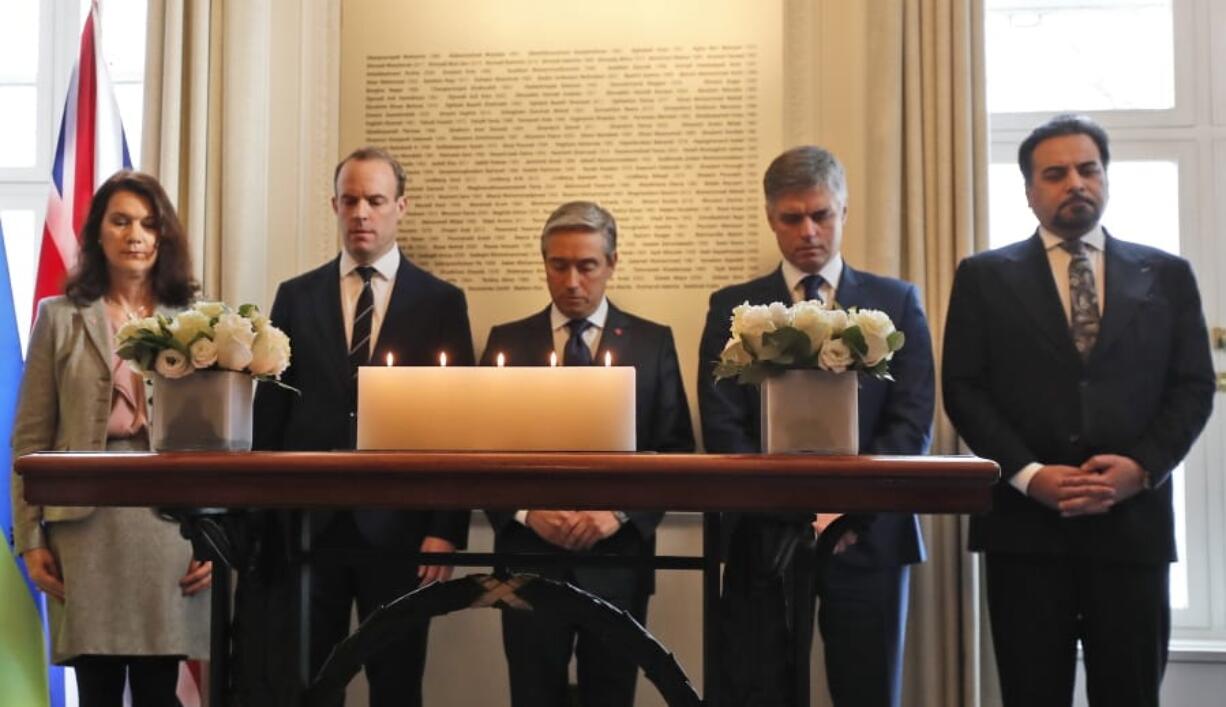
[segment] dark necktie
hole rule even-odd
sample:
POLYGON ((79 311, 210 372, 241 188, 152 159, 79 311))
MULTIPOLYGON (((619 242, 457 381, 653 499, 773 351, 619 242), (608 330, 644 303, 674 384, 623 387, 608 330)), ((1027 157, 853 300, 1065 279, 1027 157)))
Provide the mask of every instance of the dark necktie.
POLYGON ((360 266, 354 269, 363 280, 363 284, 354 309, 352 333, 350 339, 352 343, 349 349, 348 355, 352 371, 356 378, 358 366, 366 365, 370 359, 370 341, 372 329, 374 302, 371 280, 375 270, 372 266, 360 266))
POLYGON ((1075 347, 1083 359, 1087 359, 1094 345, 1100 329, 1100 316, 1094 272, 1084 245, 1080 240, 1064 240, 1059 245, 1072 256, 1068 268, 1070 304, 1070 330, 1075 347))
POLYGON ((801 279, 801 283, 804 289, 804 296, 806 300, 816 300, 824 303, 821 293, 821 288, 825 281, 822 276, 815 274, 810 274, 801 279))
POLYGON ((583 366, 592 364, 592 353, 583 338, 583 333, 594 325, 586 319, 573 319, 565 323, 571 334, 564 349, 563 366, 583 366))

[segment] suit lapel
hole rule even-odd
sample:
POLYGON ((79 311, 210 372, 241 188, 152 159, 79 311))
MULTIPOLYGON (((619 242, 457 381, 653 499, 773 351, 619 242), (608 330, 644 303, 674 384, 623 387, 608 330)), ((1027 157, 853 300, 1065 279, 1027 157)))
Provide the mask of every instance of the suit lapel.
POLYGON ((86 334, 108 375, 111 370, 111 356, 112 348, 110 327, 108 323, 105 302, 100 298, 84 307, 78 307, 84 322, 86 334))
POLYGON ((1049 260, 1041 239, 1037 232, 1008 254, 1012 265, 1000 269, 999 275, 1004 285, 1015 294, 1021 309, 1035 322, 1038 328, 1061 355, 1081 360, 1073 344, 1068 322, 1053 276, 1049 260))
POLYGON ((343 380, 347 388, 350 372, 342 307, 339 266, 340 260, 339 256, 329 266, 319 269, 316 281, 312 283, 310 295, 314 301, 307 311, 316 312, 320 319, 319 336, 319 347, 327 352, 332 361, 330 368, 336 372, 338 378, 343 380))
POLYGON ((858 272, 844 262, 844 266, 839 278, 839 285, 834 297, 836 304, 843 308, 863 306, 863 293, 861 289, 862 283, 858 272))
MULTIPOLYGON (((417 278, 413 277, 413 266, 402 254, 387 309, 383 317, 379 333, 372 351, 382 352, 386 348, 402 334, 401 330, 414 331, 416 326, 401 326, 402 322, 410 321, 416 313, 414 304, 420 297, 420 284, 417 278)), ((407 349, 400 352, 400 357, 407 355, 407 349)))
POLYGON ((1108 234, 1104 244, 1104 275, 1105 279, 1103 311, 1100 333, 1091 354, 1092 359, 1105 353, 1122 332, 1127 330, 1131 321, 1144 303, 1153 285, 1154 274, 1151 267, 1140 254, 1108 234))
POLYGON ((604 329, 601 335, 600 344, 593 361, 593 365, 603 365, 605 352, 610 354, 614 365, 628 365, 632 359, 630 352, 632 341, 632 326, 628 317, 610 301, 604 329))

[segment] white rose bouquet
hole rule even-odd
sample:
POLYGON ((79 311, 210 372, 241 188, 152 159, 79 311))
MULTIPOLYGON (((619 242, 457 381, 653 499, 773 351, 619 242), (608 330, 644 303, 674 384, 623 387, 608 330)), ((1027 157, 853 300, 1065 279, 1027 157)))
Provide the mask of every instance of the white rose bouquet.
POLYGON ((129 362, 129 366, 146 376, 155 373, 169 379, 181 378, 200 370, 228 370, 245 372, 258 379, 276 382, 289 364, 291 355, 289 338, 252 304, 245 304, 235 310, 220 302, 200 302, 172 317, 161 314, 145 318, 132 318, 116 332, 115 343, 117 355, 129 362))
POLYGON ((802 301, 789 307, 777 302, 767 305, 751 305, 747 302, 735 308, 731 318, 731 335, 713 372, 717 380, 734 377, 741 383, 758 384, 767 377, 793 368, 816 368, 837 373, 852 370, 863 371, 880 379, 890 379, 888 365, 895 352, 902 348, 905 338, 884 312, 868 309, 827 309, 817 301, 802 301))

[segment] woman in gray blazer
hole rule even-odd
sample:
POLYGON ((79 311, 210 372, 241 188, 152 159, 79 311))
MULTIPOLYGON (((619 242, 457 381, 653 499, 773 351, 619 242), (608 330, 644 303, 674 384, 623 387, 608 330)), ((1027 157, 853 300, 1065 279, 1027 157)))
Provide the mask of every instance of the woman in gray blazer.
MULTIPOLYGON (((149 175, 124 170, 107 179, 94 196, 83 228, 80 257, 65 285, 66 295, 42 300, 28 349, 13 437, 14 457, 41 450, 108 451, 148 450, 148 405, 143 380, 114 355, 114 333, 127 318, 187 306, 197 291, 183 229, 162 187, 149 175)), ((179 536, 177 525, 160 518, 149 508, 77 508, 33 506, 25 503, 20 475, 12 475, 16 551, 21 554, 32 580, 49 598, 53 661, 75 667, 81 707, 121 704, 125 681, 130 683, 134 707, 179 705, 175 695, 180 657, 207 657, 210 565, 193 559, 190 544, 179 536)))

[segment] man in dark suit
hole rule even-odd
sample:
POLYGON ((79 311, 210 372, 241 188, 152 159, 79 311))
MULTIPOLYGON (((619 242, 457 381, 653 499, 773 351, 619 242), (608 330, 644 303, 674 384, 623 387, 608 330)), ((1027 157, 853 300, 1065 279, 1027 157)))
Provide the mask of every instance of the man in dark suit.
MULTIPOLYGON (((818 621, 825 648, 828 683, 835 705, 898 705, 910 564, 924 560, 924 549, 915 516, 894 513, 841 518, 835 513, 810 514, 743 515, 728 519, 733 526, 724 578, 724 698, 729 705, 790 705, 805 679, 812 631, 811 618, 792 626, 790 616, 810 617, 813 591, 795 577, 817 572, 818 621), (814 550, 814 530, 818 534, 820 557, 814 550)), ((700 346, 699 400, 705 449, 720 453, 753 453, 761 451, 759 389, 713 378, 713 370, 727 341, 732 308, 742 303, 763 304, 818 299, 824 304, 877 309, 887 313, 907 339, 890 363, 893 382, 860 375, 858 403, 861 454, 922 454, 928 450, 934 405, 934 372, 929 331, 915 285, 859 271, 845 264, 840 251, 847 204, 845 173, 834 154, 809 145, 788 150, 771 162, 764 179, 767 218, 783 257, 781 266, 766 276, 714 292, 700 346)))
POLYGON ((976 454, 999 462, 1005 483, 996 486, 992 512, 971 519, 970 549, 985 552, 989 611, 1005 705, 1070 705, 1073 699, 1077 640, 1083 644, 1089 702, 1093 705, 1157 705, 1170 629, 1168 575, 1175 553, 1170 473, 1185 455, 1210 415, 1214 383, 1207 333, 1194 276, 1185 259, 1111 237, 1099 224, 1107 198, 1108 138, 1102 129, 1084 117, 1063 115, 1035 129, 1018 151, 1028 201, 1041 226, 1028 240, 964 259, 955 277, 945 335, 943 374, 945 407, 962 437, 976 454))
MULTIPOLYGON (((462 291, 422 270, 404 257, 396 246, 397 222, 406 209, 404 168, 387 152, 377 148, 362 148, 340 161, 334 176, 335 196, 331 199, 344 249, 336 259, 280 285, 269 316, 293 341, 293 360, 281 380, 301 391, 301 396, 269 384, 260 385, 255 402, 254 447, 273 450, 353 450, 356 439, 356 367, 372 360, 383 361, 389 352, 400 365, 432 365, 444 351, 454 365, 473 365, 474 359, 466 302, 462 291)), ((409 565, 392 555, 374 562, 359 551, 351 561, 316 563, 311 572, 311 673, 318 670, 334 645, 348 634, 351 606, 356 600, 359 617, 425 583, 448 579, 451 567, 409 565)), ((315 548, 450 552, 466 543, 469 513, 360 510, 310 513, 315 548)), ((372 706, 420 705, 428 627, 424 622, 366 664, 372 706)))
MULTIPOLYGON (((541 247, 552 304, 531 317, 492 328, 481 364, 490 365, 501 352, 511 365, 547 365, 552 351, 564 365, 594 365, 610 353, 615 363, 636 367, 636 444, 638 451, 693 452, 695 444, 671 329, 618 310, 605 295, 605 287, 617 264, 616 224, 611 214, 592 202, 570 202, 553 211, 542 232, 541 247)), ((508 662, 513 707, 563 707, 567 704, 568 664, 575 654, 581 702, 585 707, 632 707, 637 670, 631 659, 610 650, 599 637, 578 626, 527 611, 503 611, 503 643, 508 662)), ((654 555, 656 529, 663 512, 523 509, 487 512, 496 533, 495 550, 501 552, 654 555)), ((645 623, 648 598, 654 588, 654 571, 642 568, 553 567, 531 570, 539 574, 571 583, 629 612, 639 623, 645 623)), ((582 391, 575 391, 576 414, 583 414, 582 391)))

